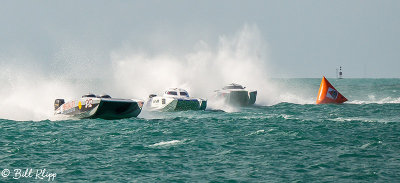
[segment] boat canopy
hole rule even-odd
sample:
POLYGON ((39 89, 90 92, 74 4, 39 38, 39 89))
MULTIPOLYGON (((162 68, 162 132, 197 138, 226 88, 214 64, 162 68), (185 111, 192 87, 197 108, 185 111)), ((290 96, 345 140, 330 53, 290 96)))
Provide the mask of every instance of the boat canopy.
POLYGON ((99 95, 101 96, 96 96, 96 95, 92 93, 89 93, 84 95, 83 94, 82 98, 88 97, 99 98, 111 98, 111 96, 107 94, 99 95))
POLYGON ((102 94, 104 95, 100 95, 99 98, 111 98, 111 96, 107 94, 102 94))
POLYGON ((243 89, 246 87, 242 87, 244 86, 237 84, 233 83, 228 85, 222 88, 225 90, 228 89, 243 89))
POLYGON ((189 97, 189 95, 187 91, 183 89, 177 88, 171 88, 169 89, 164 93, 168 95, 180 96, 185 97, 189 97))
POLYGON ((94 94, 90 93, 83 95, 82 98, 87 97, 98 97, 94 94))

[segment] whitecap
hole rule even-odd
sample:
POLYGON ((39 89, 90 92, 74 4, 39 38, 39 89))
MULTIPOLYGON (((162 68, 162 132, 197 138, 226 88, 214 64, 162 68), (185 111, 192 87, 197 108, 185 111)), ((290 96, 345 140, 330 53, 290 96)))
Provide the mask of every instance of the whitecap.
POLYGON ((366 143, 368 144, 365 144, 360 147, 361 149, 365 149, 367 147, 371 145, 371 143, 366 143))
POLYGON ((180 144, 184 141, 178 140, 172 140, 170 141, 164 141, 150 145, 148 146, 151 147, 166 146, 171 146, 179 144, 180 144))

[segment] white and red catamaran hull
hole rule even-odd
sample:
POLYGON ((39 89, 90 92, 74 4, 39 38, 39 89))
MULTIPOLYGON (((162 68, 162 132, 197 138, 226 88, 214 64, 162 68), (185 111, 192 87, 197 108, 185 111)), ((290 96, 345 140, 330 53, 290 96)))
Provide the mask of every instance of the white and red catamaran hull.
POLYGON ((73 100, 63 104, 55 110, 55 115, 66 115, 77 118, 91 118, 114 119, 120 119, 124 118, 137 117, 140 113, 142 109, 143 105, 143 101, 139 101, 128 99, 101 98, 89 97, 84 97, 84 98, 73 100))

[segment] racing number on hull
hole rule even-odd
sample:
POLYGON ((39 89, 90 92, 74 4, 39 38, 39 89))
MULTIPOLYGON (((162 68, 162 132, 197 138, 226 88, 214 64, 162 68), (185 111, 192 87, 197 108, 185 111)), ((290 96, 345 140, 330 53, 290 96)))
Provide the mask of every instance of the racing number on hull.
POLYGON ((91 99, 87 99, 85 103, 85 108, 91 108, 92 106, 93 100, 91 99))

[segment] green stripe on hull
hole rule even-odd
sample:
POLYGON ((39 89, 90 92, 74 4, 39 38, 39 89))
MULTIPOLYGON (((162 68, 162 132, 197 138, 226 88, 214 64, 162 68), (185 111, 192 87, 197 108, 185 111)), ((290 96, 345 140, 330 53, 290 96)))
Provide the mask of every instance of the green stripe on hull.
POLYGON ((200 110, 205 110, 207 106, 207 101, 202 101, 201 103, 200 110))
POLYGON ((176 111, 194 110, 202 110, 200 104, 201 103, 197 100, 178 100, 175 108, 176 111))

